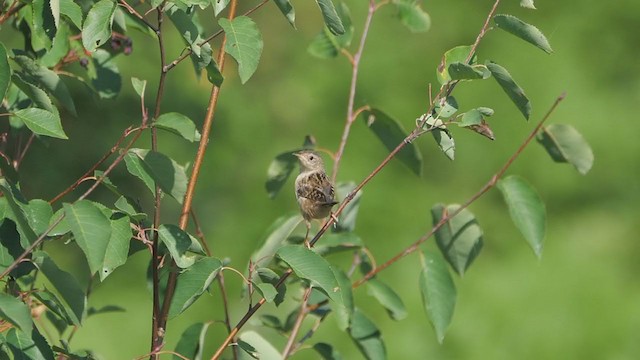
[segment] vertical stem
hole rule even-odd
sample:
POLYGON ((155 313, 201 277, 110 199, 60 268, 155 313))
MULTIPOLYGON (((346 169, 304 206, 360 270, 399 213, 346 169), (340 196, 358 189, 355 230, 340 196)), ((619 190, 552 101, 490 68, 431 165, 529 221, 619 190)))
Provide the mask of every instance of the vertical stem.
POLYGON ((302 303, 300 307, 300 311, 297 317, 286 345, 283 351, 282 358, 286 359, 290 356, 294 346, 296 336, 297 336, 300 330, 302 323, 308 312, 307 305, 308 299, 313 288, 309 287, 305 290, 302 303))
POLYGON ((370 0, 368 11, 358 49, 352 59, 352 74, 349 95, 347 110, 347 117, 338 150, 335 155, 335 159, 332 174, 332 181, 335 182, 342 156, 344 152, 349 135, 351 127, 356 118, 354 115, 354 106, 359 66, 364 47, 373 16, 377 8, 374 1, 370 0))

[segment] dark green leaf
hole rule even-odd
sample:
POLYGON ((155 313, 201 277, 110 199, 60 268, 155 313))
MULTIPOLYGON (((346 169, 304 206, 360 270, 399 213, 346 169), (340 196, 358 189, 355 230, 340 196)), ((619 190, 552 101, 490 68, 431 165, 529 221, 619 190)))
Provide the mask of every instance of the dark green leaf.
POLYGON ((49 97, 46 92, 34 84, 24 79, 18 74, 14 73, 12 76, 12 82, 23 92, 32 100, 35 105, 40 108, 51 112, 57 115, 57 109, 53 105, 49 97))
POLYGON ((447 329, 451 322, 456 302, 457 295, 455 285, 447 269, 446 265, 436 253, 428 252, 423 252, 421 258, 422 270, 420 274, 419 284, 423 302, 429 320, 434 328, 439 343, 442 343, 447 329))
POLYGON ((28 207, 28 203, 16 187, 5 179, 0 179, 0 188, 6 201, 5 216, 6 216, 15 222, 17 230, 20 235, 20 243, 23 248, 26 248, 35 241, 37 237, 34 231, 31 227, 27 216, 24 210, 28 207))
POLYGON ((591 148, 588 143, 578 131, 570 125, 564 124, 553 124, 546 127, 538 134, 537 139, 539 143, 543 145, 554 161, 559 162, 566 162, 570 163, 577 169, 580 174, 585 175, 591 169, 594 160, 594 156, 591 148))
POLYGON ((420 1, 414 0, 393 0, 393 2, 396 6, 398 10, 398 16, 403 25, 404 25, 413 33, 425 32, 429 30, 431 25, 431 20, 429 15, 421 8, 420 1))
POLYGON ((155 192, 155 183, 149 171, 145 166, 142 160, 136 154, 128 151, 124 158, 127 169, 129 173, 141 179, 145 184, 149 190, 153 193, 155 192))
POLYGON ((260 316, 260 320, 262 324, 263 325, 277 330, 280 332, 284 331, 283 330, 283 325, 279 318, 273 315, 266 314, 260 316))
POLYGON ((125 264, 128 256, 130 245, 130 240, 132 236, 132 230, 130 226, 130 220, 128 216, 125 216, 119 213, 115 213, 110 220, 111 234, 104 257, 104 259, 100 273, 100 280, 102 281, 118 267, 125 264))
POLYGON ((553 52, 553 51, 548 41, 542 32, 534 26, 526 23, 514 16, 501 14, 493 16, 494 21, 498 27, 534 45, 549 54, 553 52))
POLYGON ((131 78, 132 85, 137 94, 142 98, 144 95, 146 87, 147 82, 146 80, 142 80, 135 77, 131 78))
POLYGON ((475 109, 478 110, 482 115, 487 116, 491 116, 494 114, 494 110, 490 108, 486 107, 479 107, 475 109))
POLYGON ((290 215, 286 215, 278 218, 274 222, 267 230, 260 243, 260 247, 251 255, 251 263, 259 263, 273 256, 278 248, 282 246, 284 242, 298 225, 302 220, 301 214, 290 215))
POLYGON ((180 314, 184 311, 203 294, 213 281, 222 267, 221 261, 215 258, 207 257, 202 257, 196 261, 193 265, 183 271, 179 274, 176 288, 174 296, 172 300, 168 316, 172 318, 180 314))
MULTIPOLYGON (((383 112, 377 109, 372 109, 363 112, 363 118, 366 124, 382 142, 389 151, 393 151, 397 146, 404 142, 407 135, 400 123, 383 112)), ((422 156, 416 144, 414 143, 408 143, 397 153, 396 157, 413 171, 416 175, 420 176, 422 172, 422 156)))
MULTIPOLYGON (((462 276, 466 270, 477 256, 483 245, 482 231, 474 216, 469 210, 465 209, 448 221, 436 231, 435 235, 437 244, 446 259, 456 272, 462 276)), ((460 206, 456 204, 452 204, 445 207, 443 204, 435 204, 431 210, 434 226, 440 222, 442 218, 451 214, 458 210, 460 206)))
POLYGON ((404 319, 407 315, 407 311, 402 300, 394 290, 386 284, 375 278, 367 280, 367 286, 368 294, 372 296, 384 307, 391 318, 396 321, 404 319))
POLYGON ((32 23, 31 30, 31 43, 34 49, 38 50, 42 49, 49 50, 51 43, 55 36, 56 32, 56 22, 53 14, 50 0, 34 0, 31 4, 32 11, 31 14, 32 23))
POLYGON ((159 226, 158 230, 158 235, 161 242, 164 243, 175 262, 181 268, 187 268, 194 264, 196 260, 196 255, 187 253, 190 249, 192 241, 188 233, 187 233, 175 225, 169 224, 164 224, 159 226))
POLYGON ((345 29, 332 1, 330 0, 315 0, 320 8, 324 21, 327 26, 333 35, 340 35, 345 33, 345 29))
POLYGON ((110 313, 119 312, 123 312, 127 311, 123 308, 119 306, 113 305, 107 305, 98 309, 93 307, 89 308, 87 312, 87 316, 91 316, 96 315, 110 313))
POLYGON ((48 313, 54 314, 54 318, 58 319, 60 323, 56 327, 60 332, 64 331, 68 326, 74 325, 70 315, 62 301, 58 297, 57 295, 50 291, 46 289, 42 289, 42 291, 38 291, 31 294, 49 309, 48 313))
POLYGON ((331 254, 347 250, 354 250, 352 249, 363 247, 364 244, 361 238, 352 232, 341 232, 337 233, 327 233, 315 244, 314 249, 317 253, 323 255, 331 254))
POLYGON ((256 70, 259 62, 263 47, 263 41, 259 29, 253 20, 246 16, 239 16, 230 21, 224 18, 219 20, 219 24, 224 30, 227 36, 227 41, 225 47, 225 51, 231 55, 237 62, 239 75, 242 83, 246 83, 256 70))
POLYGON ((161 153, 143 149, 130 149, 129 152, 138 156, 144 164, 143 168, 147 173, 160 187, 163 191, 171 196, 181 204, 185 195, 188 181, 184 168, 172 159, 161 153))
POLYGON ((62 22, 58 28, 56 35, 53 41, 51 49, 42 56, 39 60, 40 65, 46 68, 50 68, 55 66, 69 53, 70 49, 70 39, 69 41, 70 33, 69 26, 66 22, 62 22))
POLYGON ((355 308, 352 290, 351 282, 346 273, 334 266, 332 269, 340 290, 339 295, 341 297, 341 301, 334 306, 334 308, 336 315, 336 321, 340 329, 344 331, 348 328, 355 308))
POLYGON ((132 205, 134 201, 124 196, 120 196, 115 203, 115 208, 127 215, 134 221, 142 221, 148 216, 140 210, 137 206, 132 205))
MULTIPOLYGON (((16 222, 5 220, 0 223, 0 272, 4 271, 24 252, 24 248, 20 245, 20 235, 16 227, 16 222)), ((11 276, 15 278, 19 278, 29 274, 35 268, 31 262, 23 261, 16 266, 10 273, 11 276)), ((7 206, 5 198, 0 198, 0 203, 3 206, 7 206)))
MULTIPOLYGON (((205 337, 208 327, 212 323, 209 322, 205 323, 195 323, 188 327, 182 334, 175 348, 175 352, 191 360, 198 360, 202 359, 202 354, 205 343, 205 337)), ((184 358, 182 358, 175 355, 173 357, 174 360, 180 360, 184 358)))
MULTIPOLYGON (((349 203, 345 207, 339 216, 338 221, 333 228, 333 232, 354 232, 360 203, 360 199, 362 195, 362 190, 358 190, 358 191, 349 203)), ((338 183, 336 187, 337 199, 345 199, 347 195, 353 191, 356 186, 356 182, 345 182, 341 183, 338 183)), ((323 243, 326 239, 326 236, 323 240, 323 243)))
POLYGON ((317 343, 313 345, 313 349, 320 355, 323 360, 342 360, 342 356, 329 344, 325 343, 317 343))
MULTIPOLYGON (((112 56, 108 51, 101 49, 97 49, 92 55, 88 73, 93 87, 100 97, 104 99, 110 99, 115 97, 120 92, 122 85, 122 80, 117 66, 112 56)), ((101 0, 105 2, 110 0, 101 0)))
POLYGON ((298 245, 287 245, 282 247, 278 250, 276 255, 282 260, 287 263, 299 278, 309 281, 312 287, 316 288, 334 301, 340 306, 344 306, 343 298, 344 294, 342 293, 331 266, 326 260, 316 253, 306 247, 298 245))
POLYGON ((68 139, 68 138, 63 129, 58 114, 50 112, 49 111, 37 108, 29 108, 16 111, 12 114, 25 123, 26 126, 34 133, 40 135, 63 139, 68 139))
POLYGON ((529 100, 526 96, 523 89, 515 82, 509 73, 504 67, 492 62, 488 62, 486 65, 498 83, 528 121, 531 111, 531 104, 529 100))
POLYGON ((72 0, 60 0, 60 13, 70 19, 73 24, 79 29, 82 29, 82 10, 79 5, 72 0))
POLYGON ((11 82, 11 74, 12 72, 8 62, 8 58, 6 49, 3 43, 0 42, 0 99, 4 99, 6 93, 8 89, 11 82))
POLYGON ((462 80, 485 79, 490 76, 490 72, 488 70, 485 65, 469 65, 465 63, 461 62, 454 62, 449 65, 448 71, 449 75, 452 80, 462 80))
POLYGON ((367 360, 379 360, 386 359, 386 349, 379 330, 373 322, 367 317, 360 310, 356 308, 350 325, 349 333, 352 339, 356 344, 367 360))
POLYGON ((16 329, 10 329, 6 336, 6 342, 13 354, 15 360, 54 360, 54 355, 44 337, 38 332, 37 328, 34 327, 29 333, 25 333, 16 329))
POLYGON ((30 333, 33 327, 33 323, 29 307, 23 302, 14 297, 4 293, 0 293, 0 317, 13 325, 23 332, 26 333, 30 333))
POLYGON ((214 59, 212 59, 206 67, 207 73, 207 78, 210 83, 220 88, 223 82, 224 78, 221 72, 220 71, 218 66, 214 59))
POLYGON ((471 59, 471 61, 466 61, 472 49, 472 46, 457 46, 445 52, 437 69, 437 77, 440 84, 444 84, 452 80, 451 76, 449 72, 450 65, 454 63, 465 63, 471 65, 475 65, 475 54, 471 59))
POLYGON ((254 282, 253 284, 255 289, 260 293, 260 296, 264 298, 269 303, 275 300, 278 295, 278 292, 274 285, 267 283, 258 283, 254 282))
POLYGON ((524 236, 538 258, 542 255, 544 237, 546 228, 546 213, 544 204, 542 200, 536 192, 528 183, 518 176, 510 176, 498 181, 498 187, 503 195, 513 221, 516 226, 524 236))
POLYGON ((279 281, 280 276, 273 271, 268 268, 261 267, 257 269, 257 273, 259 277, 262 282, 271 285, 276 289, 277 293, 273 300, 276 306, 279 306, 284 300, 286 293, 286 287, 283 283, 280 287, 276 288, 275 287, 279 281))
POLYGON ((175 112, 161 114, 155 121, 154 126, 171 132, 176 134, 191 142, 198 141, 200 140, 200 135, 193 121, 185 115, 175 112))
POLYGON ((474 125, 481 125, 483 118, 482 114, 483 115, 480 111, 476 109, 472 109, 462 115, 461 121, 457 123, 461 127, 466 127, 474 125))
POLYGON ((111 30, 116 6, 116 2, 112 0, 100 0, 92 6, 85 19, 82 30, 82 42, 85 49, 92 52, 105 43, 111 36, 111 30))
POLYGON ((271 343, 256 332, 252 331, 246 331, 241 334, 240 337, 239 345, 241 349, 251 356, 257 359, 271 360, 282 359, 282 356, 276 348, 271 343))
POLYGON ((272 162, 271 162, 267 171, 267 179, 265 186, 270 198, 274 198, 284 185, 288 178, 295 168, 298 160, 294 154, 295 151, 289 151, 277 155, 272 162))
POLYGON ((201 44, 203 39, 200 34, 200 30, 198 24, 197 13, 194 11, 188 13, 181 9, 177 6, 173 6, 166 11, 166 13, 177 29, 182 36, 184 40, 191 49, 194 55, 197 57, 201 56, 201 44))
POLYGON ((35 61, 25 55, 14 56, 14 59, 21 67, 27 78, 28 78, 52 95, 73 115, 77 115, 74 102, 65 84, 57 74, 51 70, 36 63, 35 61))
POLYGON ((335 57, 339 54, 341 50, 347 48, 350 44, 352 40, 354 28, 350 16, 350 12, 347 5, 342 1, 337 9, 337 13, 343 24, 345 31, 343 35, 335 35, 325 26, 320 33, 314 37, 307 50, 312 55, 322 59, 326 59, 335 57))
POLYGON ((51 260, 47 254, 42 251, 36 251, 33 255, 33 259, 41 271, 60 294, 63 300, 69 308, 68 314, 75 325, 80 325, 86 306, 86 297, 83 291, 80 287, 77 281, 71 274, 59 269, 55 263, 51 260))
POLYGON ((292 27, 296 28, 295 23, 295 11, 289 0, 274 0, 275 3, 279 9, 286 18, 289 23, 290 23, 292 27))
POLYGON ((69 225, 77 243, 84 253, 87 259, 91 273, 93 274, 97 271, 102 270, 106 252, 111 236, 111 225, 109 220, 97 206, 93 202, 86 200, 81 200, 71 204, 67 203, 63 204, 65 211, 65 219, 69 225))

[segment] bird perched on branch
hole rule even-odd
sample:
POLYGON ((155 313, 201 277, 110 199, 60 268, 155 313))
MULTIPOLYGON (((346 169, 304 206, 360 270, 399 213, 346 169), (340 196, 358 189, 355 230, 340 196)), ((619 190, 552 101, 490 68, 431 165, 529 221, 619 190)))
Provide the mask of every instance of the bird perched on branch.
POLYGON ((295 181, 295 187, 296 197, 304 220, 305 220, 307 231, 305 238, 305 246, 310 247, 308 240, 312 219, 323 219, 331 215, 336 220, 331 211, 332 207, 338 203, 335 199, 334 187, 326 173, 323 160, 316 152, 309 150, 303 150, 293 154, 299 159, 300 167, 300 172, 295 181))

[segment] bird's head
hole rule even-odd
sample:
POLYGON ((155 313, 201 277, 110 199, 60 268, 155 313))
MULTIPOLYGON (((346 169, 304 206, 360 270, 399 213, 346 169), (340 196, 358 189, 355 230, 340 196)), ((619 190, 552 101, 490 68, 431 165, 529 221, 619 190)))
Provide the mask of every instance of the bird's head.
POLYGON ((309 150, 304 150, 294 153, 294 154, 299 160, 302 172, 309 171, 324 170, 324 163, 322 159, 316 152, 309 150))

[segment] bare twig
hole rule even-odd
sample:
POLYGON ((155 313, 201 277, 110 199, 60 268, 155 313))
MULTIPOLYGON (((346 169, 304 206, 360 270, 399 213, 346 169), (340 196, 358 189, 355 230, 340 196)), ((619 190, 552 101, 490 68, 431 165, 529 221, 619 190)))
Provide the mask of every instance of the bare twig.
POLYGON ((158 35, 159 35, 159 28, 157 28, 153 25, 143 16, 139 13, 130 5, 124 0, 119 0, 119 4, 125 8, 131 14, 137 18, 158 35))
POLYGON ((294 325, 292 329, 285 347, 282 354, 282 359, 287 359, 290 355, 292 350, 295 343, 295 340, 300 330, 302 324, 305 318, 308 313, 307 308, 308 299, 310 294, 312 290, 312 287, 309 287, 305 290, 299 312, 296 318, 294 325))
POLYGON ((1 25, 8 19, 17 12, 25 6, 28 4, 24 3, 19 3, 18 0, 14 0, 14 1, 9 8, 4 14, 0 15, 0 25, 1 25))

